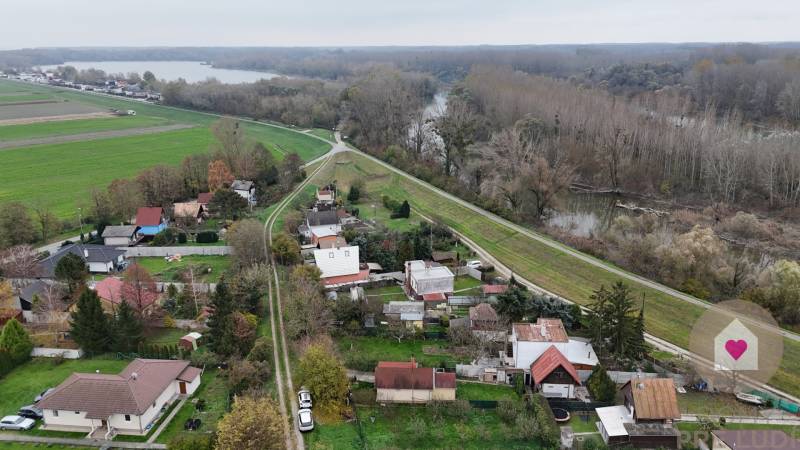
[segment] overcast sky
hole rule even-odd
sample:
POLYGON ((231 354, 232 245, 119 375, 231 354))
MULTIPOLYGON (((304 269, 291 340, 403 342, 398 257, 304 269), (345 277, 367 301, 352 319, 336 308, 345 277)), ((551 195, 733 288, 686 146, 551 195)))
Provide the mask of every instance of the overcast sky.
POLYGON ((304 46, 525 44, 638 42, 800 41, 800 5, 797 0, 390 0, 140 0, 130 2, 111 2, 96 0, 1 0, 3 17, 0 33, 0 47, 5 49, 50 46, 304 46))

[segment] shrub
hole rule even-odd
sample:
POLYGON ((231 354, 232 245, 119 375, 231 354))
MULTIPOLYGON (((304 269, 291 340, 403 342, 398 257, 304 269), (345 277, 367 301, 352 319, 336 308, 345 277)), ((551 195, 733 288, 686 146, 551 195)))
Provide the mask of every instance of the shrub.
POLYGON ((171 228, 167 228, 154 236, 150 246, 167 246, 172 245, 176 242, 177 236, 177 231, 171 228))
POLYGON ((178 233, 178 243, 183 244, 187 242, 187 237, 186 233, 182 232, 178 233))
POLYGON ((169 328, 175 328, 176 324, 175 319, 173 319, 170 315, 166 315, 163 321, 164 327, 169 328))
POLYGON ((217 232, 213 231, 202 231, 197 233, 196 240, 197 243, 214 243, 219 241, 219 236, 217 232))
POLYGON ((516 417, 522 414, 522 405, 518 402, 513 400, 507 399, 502 399, 498 401, 496 410, 499 417, 505 422, 511 424, 516 418, 516 417))
POLYGON ((167 445, 167 450, 211 450, 213 447, 213 441, 212 436, 204 435, 177 435, 170 440, 167 445))

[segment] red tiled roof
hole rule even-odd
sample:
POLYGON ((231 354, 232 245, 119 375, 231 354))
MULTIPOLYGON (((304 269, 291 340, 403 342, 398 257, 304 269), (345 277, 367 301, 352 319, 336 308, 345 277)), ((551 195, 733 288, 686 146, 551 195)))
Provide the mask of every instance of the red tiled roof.
POLYGON ((189 366, 178 375, 177 379, 180 381, 191 382, 198 376, 203 372, 200 368, 189 366))
MULTIPOLYGON (((116 305, 121 303, 124 298, 135 310, 139 306, 137 301, 132 300, 133 293, 126 295, 124 292, 126 291, 125 284, 122 280, 114 277, 109 277, 99 282, 95 286, 95 291, 100 298, 116 305)), ((145 308, 153 304, 158 298, 158 293, 143 289, 141 290, 142 298, 142 308, 145 308)))
POLYGON ((350 283, 366 280, 369 275, 369 269, 364 269, 366 270, 361 270, 356 274, 336 276, 333 277, 323 278, 324 284, 328 286, 350 283))
POLYGON ((575 368, 555 346, 550 346, 538 359, 531 364, 531 374, 536 384, 539 384, 558 367, 562 367, 572 377, 576 384, 580 384, 580 380, 575 368))
POLYGON ((483 294, 488 295, 501 294, 507 291, 509 285, 482 285, 481 287, 483 294))
POLYGON ((561 319, 543 318, 539 318, 535 324, 527 323, 517 323, 513 324, 513 330, 516 335, 518 341, 545 342, 568 342, 569 340, 561 319))
POLYGON ((205 192, 207 193, 199 193, 198 195, 197 202, 201 204, 209 204, 213 197, 213 194, 209 192, 205 192))
POLYGON ((383 368, 404 368, 409 369, 418 367, 416 361, 412 361, 405 362, 407 361, 382 361, 378 362, 378 366, 376 367, 383 368))
POLYGON ((491 322, 495 322, 498 320, 498 316, 496 312, 492 306, 487 303, 481 303, 477 305, 469 308, 469 316, 470 320, 474 321, 491 322))
POLYGON ((456 389, 456 374, 451 372, 437 372, 435 375, 435 388, 449 388, 456 389))
POLYGON ((430 302, 439 302, 446 301, 447 299, 444 293, 431 293, 427 294, 423 294, 422 299, 423 297, 423 301, 430 302))
POLYGON ((375 387, 387 389, 423 389, 432 390, 434 381, 434 373, 433 368, 415 368, 389 367, 377 367, 375 371, 375 387))
POLYGON ((161 223, 162 213, 162 207, 141 207, 137 209, 136 221, 136 225, 141 227, 142 226, 157 226, 161 223))

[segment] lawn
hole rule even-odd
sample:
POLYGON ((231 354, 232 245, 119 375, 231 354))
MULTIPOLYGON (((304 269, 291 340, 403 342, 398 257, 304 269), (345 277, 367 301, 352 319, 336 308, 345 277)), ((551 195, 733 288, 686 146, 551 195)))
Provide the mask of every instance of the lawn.
POLYGON ((41 94, 35 93, 21 93, 18 95, 4 95, 0 96, 0 104, 4 103, 23 102, 35 101, 48 100, 52 98, 52 96, 48 94, 42 93, 41 94))
POLYGON ((103 131, 150 127, 169 124, 167 120, 158 117, 136 116, 113 117, 90 119, 68 120, 36 123, 23 125, 12 125, 0 126, 0 141, 9 141, 44 137, 68 135, 103 131))
POLYGON ((180 339, 188 333, 186 331, 178 328, 157 328, 155 329, 148 329, 147 333, 145 337, 145 343, 153 345, 177 345, 180 339))
POLYGON ((376 406, 359 406, 357 410, 363 437, 363 443, 359 435, 356 423, 319 424, 313 433, 306 434, 306 443, 310 449, 334 448, 338 449, 379 448, 442 448, 443 442, 453 448, 475 449, 492 448, 517 449, 537 449, 542 447, 531 441, 522 441, 514 438, 509 426, 502 422, 493 410, 483 410, 472 408, 463 419, 452 417, 434 418, 431 409, 425 406, 395 405, 386 407, 376 406))
MULTIPOLYGON (((620 279, 613 273, 578 259, 564 252, 564 246, 548 239, 554 246, 545 244, 450 200, 431 188, 400 176, 364 156, 351 153, 339 153, 315 178, 320 183, 335 179, 341 189, 347 190, 354 179, 362 179, 366 184, 366 190, 377 198, 382 192, 397 199, 408 199, 413 209, 428 217, 439 220, 466 236, 522 277, 548 290, 582 305, 589 304, 592 293, 602 285, 609 286, 620 279)), ((702 308, 632 281, 625 281, 632 289, 634 299, 644 296, 646 328, 649 333, 687 349, 691 325, 704 313, 702 308)), ((796 395, 800 395, 800 343, 785 339, 782 368, 771 379, 771 384, 796 395)))
POLYGON ((482 283, 481 281, 466 275, 455 277, 454 284, 454 291, 459 292, 466 291, 478 288, 482 283))
POLYGON ((510 400, 519 399, 519 396, 510 385, 488 384, 459 381, 457 384, 457 389, 456 394, 457 398, 468 400, 496 400, 508 399, 510 400))
MULTIPOLYGON (((378 224, 385 226, 389 230, 401 232, 406 232, 416 227, 420 223, 420 218, 415 216, 412 212, 409 218, 391 218, 391 211, 383 206, 379 195, 375 195, 368 199, 360 199, 359 203, 352 205, 354 207, 359 209, 359 217, 363 220, 370 222, 376 220, 378 224)), ((398 201, 403 201, 401 197, 398 201)))
POLYGON ((375 337, 367 336, 353 337, 345 336, 337 339, 338 348, 345 362, 357 360, 370 365, 379 361, 408 361, 413 357, 421 366, 430 367, 439 367, 446 362, 466 362, 469 358, 459 357, 448 352, 446 340, 432 339, 403 339, 399 344, 396 339, 388 337, 375 337), (424 350, 428 350, 427 355, 424 350))
POLYGON ((196 282, 207 283, 217 282, 224 273, 229 269, 231 261, 230 256, 214 256, 188 255, 182 257, 181 261, 169 262, 162 257, 143 257, 135 258, 135 262, 146 269, 157 280, 166 282, 179 281, 179 274, 191 266, 196 267, 195 278, 196 282), (203 271, 210 269, 210 272, 203 271))
POLYGON ((309 131, 309 133, 331 142, 335 142, 335 136, 333 131, 326 129, 316 128, 309 131))
POLYGON ((172 437, 182 434, 205 433, 215 430, 216 424, 228 409, 227 389, 224 384, 223 376, 218 373, 216 369, 207 369, 203 374, 200 386, 192 397, 182 407, 155 441, 159 443, 167 443, 172 437), (188 418, 200 418, 202 423, 199 431, 189 432, 183 430, 184 424, 188 418), (205 409, 201 412, 196 411, 194 399, 205 399, 205 409))
POLYGON ((403 286, 393 285, 383 287, 366 289, 365 294, 369 297, 374 297, 379 298, 382 302, 387 303, 391 301, 408 301, 408 298, 402 287, 403 286))
POLYGON ((0 442, 0 450, 35 450, 39 449, 56 450, 96 450, 98 447, 81 447, 64 445, 52 444, 19 443, 13 442, 0 442))
POLYGON ((573 411, 569 422, 565 425, 572 426, 573 432, 580 433, 589 433, 598 432, 596 425, 596 423, 599 419, 596 413, 592 412, 588 414, 580 414, 579 412, 573 411))
MULTIPOLYGON (((207 151, 213 139, 208 126, 220 118, 212 115, 181 110, 140 102, 133 103, 122 99, 44 86, 35 86, 36 92, 43 92, 56 98, 100 108, 135 109, 138 115, 133 118, 107 119, 112 121, 132 119, 145 122, 155 120, 164 122, 192 124, 199 127, 193 129, 147 135, 11 149, 0 151, 0 165, 4 170, 0 172, 0 204, 10 201, 20 201, 29 204, 39 201, 50 207, 61 219, 76 216, 76 207, 85 204, 92 188, 107 186, 113 179, 132 177, 143 169, 159 164, 178 165, 186 155, 207 151)), ((249 137, 262 143, 279 158, 294 151, 303 159, 309 160, 325 153, 331 148, 330 144, 305 134, 273 126, 248 122, 241 125, 249 137)), ((15 136, 46 132, 53 124, 31 124, 12 129, 15 136)), ((16 92, 30 90, 32 86, 0 79, 0 91, 16 92)), ((76 126, 64 124, 59 126, 69 127, 76 126)))
POLYGON ((15 413, 19 407, 31 404, 35 396, 50 387, 55 387, 63 381, 74 372, 87 372, 92 373, 98 370, 102 373, 115 374, 120 372, 130 361, 95 359, 67 360, 56 366, 51 359, 38 358, 16 368, 0 380, 0 415, 5 415, 15 413))
MULTIPOLYGON (((720 426, 721 429, 730 430, 778 430, 783 431, 788 435, 796 439, 800 439, 800 427, 789 425, 759 424, 746 424, 728 423, 724 426, 720 426)), ((700 424, 696 423, 680 422, 676 425, 681 432, 688 433, 692 433, 697 432, 700 428, 700 424)))
POLYGON ((732 395, 720 393, 716 394, 702 392, 688 391, 684 394, 677 394, 678 403, 681 413, 688 414, 714 415, 735 416, 759 416, 757 406, 747 404, 739 401, 732 395))

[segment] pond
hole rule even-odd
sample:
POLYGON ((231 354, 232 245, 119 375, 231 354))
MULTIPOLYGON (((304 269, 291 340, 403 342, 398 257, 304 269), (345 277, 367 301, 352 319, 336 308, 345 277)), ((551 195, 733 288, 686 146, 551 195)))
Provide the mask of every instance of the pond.
POLYGON ((667 209, 662 205, 657 205, 642 199, 629 199, 622 196, 610 194, 596 194, 576 193, 569 191, 560 198, 554 209, 550 210, 546 223, 550 226, 560 228, 575 236, 582 237, 591 237, 596 234, 607 230, 619 215, 639 215, 639 213, 622 208, 616 207, 617 202, 658 209, 667 209))
POLYGON ((42 70, 51 70, 61 66, 72 66, 79 70, 84 70, 92 68, 101 70, 109 74, 127 73, 135 72, 140 75, 149 70, 160 80, 174 81, 181 77, 190 83, 204 81, 209 78, 214 78, 223 83, 233 84, 254 82, 263 79, 270 79, 282 76, 276 73, 217 68, 199 61, 70 61, 57 65, 40 66, 42 70))

